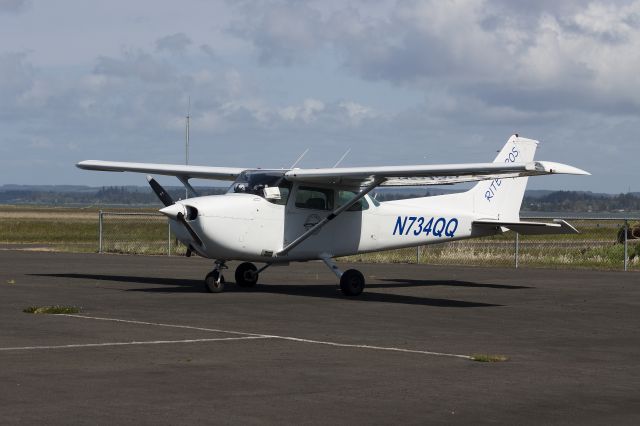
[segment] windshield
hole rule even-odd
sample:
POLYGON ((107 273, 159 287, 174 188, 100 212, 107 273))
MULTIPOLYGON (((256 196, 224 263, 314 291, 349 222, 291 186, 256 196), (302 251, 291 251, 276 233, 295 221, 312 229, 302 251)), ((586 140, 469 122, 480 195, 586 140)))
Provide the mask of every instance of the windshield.
POLYGON ((270 202, 281 205, 285 205, 287 201, 292 184, 284 179, 285 171, 245 171, 240 174, 226 193, 245 193, 259 196, 266 199, 270 202))

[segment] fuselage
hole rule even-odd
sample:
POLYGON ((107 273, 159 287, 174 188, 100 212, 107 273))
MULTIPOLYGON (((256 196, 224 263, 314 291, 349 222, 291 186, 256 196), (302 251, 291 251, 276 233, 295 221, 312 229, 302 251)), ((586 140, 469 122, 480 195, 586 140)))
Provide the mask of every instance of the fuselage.
POLYGON ((258 262, 283 262, 318 259, 326 256, 333 257, 383 250, 438 243, 486 235, 486 231, 474 229, 472 223, 477 217, 453 195, 429 197, 380 203, 367 196, 355 206, 339 215, 323 228, 286 254, 274 257, 276 253, 330 213, 344 199, 353 195, 354 190, 328 186, 317 188, 295 184, 289 186, 288 197, 274 202, 258 195, 246 193, 229 193, 224 195, 197 197, 184 200, 179 203, 196 210, 189 223, 203 241, 202 246, 198 245, 180 223, 171 220, 172 230, 183 243, 190 246, 201 255, 209 258, 258 262))

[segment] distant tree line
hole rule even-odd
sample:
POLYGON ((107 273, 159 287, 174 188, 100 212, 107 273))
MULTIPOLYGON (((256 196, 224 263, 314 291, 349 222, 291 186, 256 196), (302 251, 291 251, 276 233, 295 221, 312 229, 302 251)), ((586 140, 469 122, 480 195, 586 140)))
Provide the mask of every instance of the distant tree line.
POLYGON ((640 195, 631 193, 613 195, 599 194, 595 194, 587 192, 563 191, 557 191, 541 197, 533 198, 525 196, 523 204, 523 210, 534 211, 554 211, 559 212, 563 211, 582 212, 621 211, 640 211, 640 195))
MULTIPOLYGON (((118 186, 109 186, 95 189, 78 191, 65 191, 16 189, 0 190, 0 204, 74 205, 139 205, 160 206, 160 202, 150 188, 137 188, 118 186)), ((525 194, 522 209, 527 211, 582 212, 627 211, 640 211, 640 193, 631 193, 614 195, 572 191, 555 191, 542 196, 532 196, 525 194)), ((438 195, 437 192, 406 189, 402 190, 386 189, 377 193, 376 197, 377 201, 384 201, 438 195)), ((213 195, 225 193, 227 188, 217 187, 211 188, 203 187, 196 188, 200 195, 213 195)), ((174 200, 185 198, 185 190, 180 187, 166 188, 174 200)))
MULTIPOLYGON (((161 206, 160 202, 151 189, 133 190, 127 187, 114 186, 100 188, 93 192, 85 191, 67 191, 63 192, 51 191, 15 190, 0 191, 0 204, 27 204, 50 205, 146 205, 161 206)), ((226 188, 196 188, 200 195, 214 195, 226 192, 226 188)), ((177 200, 185 198, 185 190, 181 188, 169 188, 167 190, 173 199, 177 200)))

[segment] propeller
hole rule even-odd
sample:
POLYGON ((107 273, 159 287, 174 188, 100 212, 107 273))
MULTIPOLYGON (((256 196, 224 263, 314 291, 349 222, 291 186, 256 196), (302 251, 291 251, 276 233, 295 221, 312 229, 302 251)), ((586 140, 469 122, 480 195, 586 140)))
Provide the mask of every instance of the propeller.
POLYGON ((166 190, 152 177, 148 174, 147 179, 149 184, 162 203, 167 207, 171 205, 176 204, 172 198, 166 190))
POLYGON ((185 217, 185 213, 186 209, 184 205, 175 203, 167 191, 151 176, 147 176, 148 183, 161 201, 165 206, 160 212, 172 219, 173 219, 182 224, 196 243, 201 246, 205 246, 202 241, 195 231, 187 221, 185 217))
MULTIPOLYGON (((182 212, 178 212, 176 216, 177 221, 183 224, 183 225, 187 230, 193 239, 198 245, 203 246, 203 242, 191 226, 186 220, 183 213, 182 212)), ((160 210, 166 210, 167 208, 160 210)))

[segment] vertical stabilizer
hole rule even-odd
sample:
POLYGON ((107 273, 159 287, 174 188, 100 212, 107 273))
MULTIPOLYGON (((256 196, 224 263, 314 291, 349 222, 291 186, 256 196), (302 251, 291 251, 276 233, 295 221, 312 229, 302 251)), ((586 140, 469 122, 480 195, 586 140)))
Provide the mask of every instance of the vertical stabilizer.
MULTIPOLYGON (((506 178, 482 181, 469 191, 473 198, 474 211, 478 215, 492 219, 518 221, 521 206, 528 179, 526 176, 517 178, 506 178)), ((494 161, 496 163, 525 163, 533 161, 538 141, 513 135, 509 139, 494 161)))

